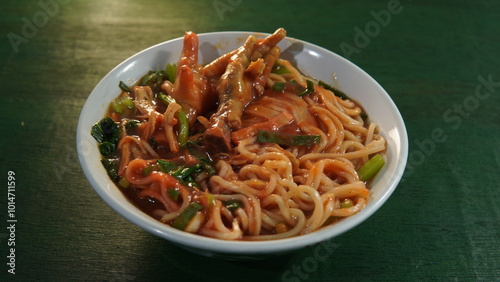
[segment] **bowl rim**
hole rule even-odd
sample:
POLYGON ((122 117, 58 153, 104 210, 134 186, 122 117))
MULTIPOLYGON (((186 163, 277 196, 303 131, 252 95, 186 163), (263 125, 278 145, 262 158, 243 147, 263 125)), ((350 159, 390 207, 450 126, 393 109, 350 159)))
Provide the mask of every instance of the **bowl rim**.
MULTIPOLYGON (((85 115, 88 111, 90 98, 98 94, 97 91, 112 74, 136 58, 153 49, 182 40, 182 36, 155 44, 132 55, 110 70, 97 84, 88 97, 81 111, 77 127, 76 137, 78 157, 84 173, 94 190, 101 198, 108 205, 124 218, 152 234, 170 241, 183 247, 216 253, 221 252, 227 254, 261 254, 286 252, 316 244, 338 236, 354 228, 371 216, 385 203, 395 190, 403 175, 408 156, 408 137, 403 118, 393 100, 377 81, 362 69, 352 62, 325 48, 309 42, 287 36, 284 40, 302 43, 308 45, 308 47, 329 55, 349 65, 361 75, 372 82, 384 96, 393 112, 397 117, 396 123, 398 128, 400 145, 398 161, 394 173, 389 179, 387 188, 375 199, 371 199, 369 204, 361 211, 354 215, 350 216, 346 223, 341 221, 330 226, 322 228, 311 233, 282 239, 261 241, 229 241, 202 236, 178 230, 160 222, 139 210, 131 202, 125 203, 113 197, 110 192, 109 182, 105 188, 93 173, 93 169, 87 158, 86 147, 92 144, 81 144, 85 141, 83 135, 90 133, 90 128, 83 128, 83 122, 85 115)), ((238 31, 220 31, 197 34, 200 40, 213 36, 245 36, 252 35, 265 36, 269 34, 264 32, 238 31)), ((121 193, 115 185, 114 189, 121 193)))

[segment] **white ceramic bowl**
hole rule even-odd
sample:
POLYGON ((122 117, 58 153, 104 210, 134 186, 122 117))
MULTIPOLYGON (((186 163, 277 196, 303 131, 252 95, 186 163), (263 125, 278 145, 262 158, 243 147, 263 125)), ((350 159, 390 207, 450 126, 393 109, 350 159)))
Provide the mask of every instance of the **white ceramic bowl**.
MULTIPOLYGON (((335 85, 361 104, 371 119, 379 125, 381 134, 387 139, 386 164, 373 181, 371 189, 371 198, 366 208, 357 214, 342 221, 309 234, 291 238, 272 241, 251 242, 245 241, 226 241, 195 235, 172 228, 152 218, 135 207, 126 198, 109 178, 100 162, 100 156, 96 142, 90 135, 91 126, 104 116, 108 105, 119 93, 118 82, 123 81, 130 85, 135 82, 149 70, 163 69, 167 63, 178 61, 183 41, 179 38, 161 43, 144 50, 127 59, 112 70, 98 83, 88 98, 80 115, 77 131, 77 145, 80 162, 86 176, 94 189, 104 201, 123 217, 151 233, 168 240, 181 247, 200 254, 231 259, 256 259, 284 253, 299 249, 330 239, 347 231, 361 223, 377 211, 386 201, 395 189, 403 174, 407 159, 408 151, 407 134, 403 120, 396 106, 384 89, 370 76, 354 64, 332 52, 310 43, 287 37, 278 44, 282 50, 282 57, 291 61, 304 73, 318 79, 334 84, 332 76, 333 72, 338 80, 335 85)), ((243 32, 216 32, 214 33, 199 34, 200 50, 200 63, 207 63, 217 57, 242 45, 248 36, 252 34, 260 38, 268 35, 263 33, 243 32)))

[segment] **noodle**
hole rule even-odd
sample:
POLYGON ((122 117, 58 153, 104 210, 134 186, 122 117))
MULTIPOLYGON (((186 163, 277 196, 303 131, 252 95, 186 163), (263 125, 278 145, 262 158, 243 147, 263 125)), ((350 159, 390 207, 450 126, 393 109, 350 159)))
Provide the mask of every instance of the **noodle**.
POLYGON ((273 240, 311 233, 331 223, 356 214, 366 206, 370 193, 367 182, 361 180, 358 171, 374 155, 385 151, 385 139, 378 134, 377 124, 367 121, 364 111, 355 101, 338 97, 315 80, 304 75, 288 61, 278 57, 281 51, 276 45, 285 35, 285 31, 280 29, 265 40, 256 40, 253 36, 239 49, 224 55, 205 66, 197 64, 197 36, 192 33, 186 33, 182 57, 178 63, 175 81, 163 72, 149 72, 138 85, 124 90, 112 104, 117 105, 119 101, 132 100, 134 105, 121 111, 110 106, 109 114, 119 126, 120 133, 115 152, 103 154, 107 160, 105 167, 122 190, 138 207, 164 223, 185 231, 224 240, 273 240), (314 137, 314 143, 283 143, 276 141, 262 141, 261 132, 280 133, 303 142, 314 137), (117 167, 115 175, 109 172, 110 163, 116 163, 117 167), (277 65, 287 71, 274 71, 277 65))

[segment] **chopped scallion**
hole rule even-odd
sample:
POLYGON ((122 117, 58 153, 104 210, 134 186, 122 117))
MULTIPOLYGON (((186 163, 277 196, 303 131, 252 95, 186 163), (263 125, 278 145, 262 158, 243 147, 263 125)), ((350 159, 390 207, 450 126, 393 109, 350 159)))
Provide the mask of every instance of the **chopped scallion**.
POLYGON ((177 165, 172 162, 160 159, 159 158, 156 162, 157 166, 158 165, 159 170, 165 173, 168 173, 177 168, 177 165))
POLYGON ((126 96, 124 97, 120 97, 112 101, 111 106, 114 112, 119 113, 117 114, 122 114, 126 112, 128 110, 134 109, 134 104, 132 98, 126 96))
POLYGON ((234 211, 239 208, 242 207, 242 203, 240 201, 236 200, 228 200, 223 203, 225 207, 231 211, 231 212, 234 211))
POLYGON ((314 92, 314 83, 310 80, 306 80, 306 84, 307 86, 305 90, 300 93, 296 94, 301 97, 308 94, 314 92))
POLYGON ((110 154, 116 150, 116 148, 115 144, 108 142, 103 142, 99 144, 99 150, 101 154, 101 155, 106 156, 110 154))
POLYGON ((281 92, 285 89, 286 83, 278 81, 277 81, 273 84, 272 89, 273 91, 277 92, 281 92))
POLYGON ((369 161, 359 168, 357 172, 360 180, 365 181, 369 180, 377 174, 380 169, 384 166, 385 162, 383 158, 380 154, 376 154, 376 155, 372 157, 369 161))
POLYGON ((145 167, 142 172, 143 176, 147 176, 151 174, 154 171, 158 169, 159 168, 155 165, 149 165, 145 167))
POLYGON ((347 95, 345 93, 338 89, 328 84, 323 81, 319 81, 318 84, 320 86, 325 89, 330 91, 334 93, 334 95, 335 95, 343 100, 345 100, 349 99, 347 95))
POLYGON ((196 213, 204 208, 203 206, 196 202, 191 202, 183 211, 172 223, 172 227, 173 227, 180 230, 184 230, 193 217, 197 214, 196 213))
POLYGON ((177 70, 177 66, 176 64, 168 63, 165 70, 166 76, 166 78, 172 83, 174 83, 176 79, 177 70))
POLYGON ((340 208, 349 208, 353 206, 353 201, 351 199, 347 198, 345 198, 345 199, 341 201, 340 208))
POLYGON ((102 164, 106 170, 107 173, 110 178, 115 181, 118 180, 119 176, 118 175, 118 170, 119 164, 117 159, 110 159, 104 158, 100 160, 102 164))
POLYGON ((130 184, 130 182, 124 177, 120 177, 119 182, 118 180, 118 185, 123 188, 129 188, 130 184))
POLYGON ((280 145, 289 146, 310 146, 319 144, 321 139, 321 135, 296 135, 284 133, 280 132, 272 131, 259 130, 257 136, 257 141, 262 142, 271 143, 275 143, 280 145))
POLYGON ((159 100, 167 106, 171 103, 175 103, 176 102, 174 98, 173 98, 169 95, 166 94, 162 92, 160 92, 157 97, 158 97, 159 100))
POLYGON ((168 188, 167 191, 168 196, 172 199, 172 200, 177 201, 181 192, 180 191, 173 188, 168 188))
POLYGON ((123 91, 127 92, 131 92, 130 88, 122 81, 120 81, 119 84, 119 88, 123 91))
POLYGON ((289 70, 284 66, 276 63, 273 67, 271 71, 272 73, 277 74, 287 74, 292 72, 289 70))

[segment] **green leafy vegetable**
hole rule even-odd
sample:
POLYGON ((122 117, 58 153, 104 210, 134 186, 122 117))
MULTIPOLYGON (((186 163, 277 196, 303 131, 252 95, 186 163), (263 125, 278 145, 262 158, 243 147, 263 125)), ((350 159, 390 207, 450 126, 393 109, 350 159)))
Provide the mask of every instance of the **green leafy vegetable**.
POLYGON ((199 157, 200 163, 202 165, 204 170, 210 175, 214 175, 216 172, 215 168, 211 160, 207 157, 199 157))
POLYGON ((106 156, 112 153, 116 150, 116 148, 115 144, 108 142, 103 142, 99 144, 99 150, 101 154, 101 155, 106 156))
POLYGON ((274 143, 281 145, 288 146, 310 146, 319 144, 321 140, 321 135, 296 135, 284 133, 280 132, 272 131, 259 130, 257 136, 257 141, 261 142, 274 143))
POLYGON ((180 191, 173 188, 168 188, 167 191, 168 196, 172 199, 172 200, 177 201, 179 196, 181 192, 180 191))
POLYGON ((231 212, 243 206, 241 202, 237 200, 227 200, 229 201, 224 201, 223 205, 231 211, 231 212))
POLYGON ((119 114, 122 114, 129 110, 135 109, 134 108, 134 104, 132 98, 131 98, 128 96, 122 96, 124 97, 119 97, 115 99, 111 102, 111 107, 113 111, 119 114))
POLYGON ((276 81, 272 87, 272 90, 276 92, 282 92, 285 88, 286 84, 287 83, 283 82, 276 81))
POLYGON ((147 75, 146 75, 141 79, 140 84, 142 86, 149 86, 152 84, 158 84, 163 81, 163 80, 166 76, 165 72, 162 70, 158 70, 160 71, 149 71, 147 75))
POLYGON ((338 89, 328 84, 323 81, 319 81, 318 84, 320 86, 327 90, 331 91, 332 92, 337 96, 343 100, 345 100, 349 99, 347 95, 345 93, 338 89))
POLYGON ((200 140, 188 140, 186 143, 186 147, 192 155, 196 157, 200 162, 200 163, 203 167, 203 168, 209 175, 213 175, 216 173, 215 166, 214 166, 212 161, 209 156, 204 150, 200 148, 202 140, 203 139, 198 139, 200 140))
POLYGON ((145 167, 142 171, 143 176, 147 176, 153 172, 154 171, 158 169, 159 168, 155 165, 149 165, 145 167))
POLYGON ((157 96, 158 99, 167 106, 171 103, 175 103, 176 102, 174 98, 173 98, 169 95, 166 94, 162 92, 159 92, 157 96))
POLYGON ((366 122, 368 118, 368 116, 366 112, 362 111, 360 114, 360 116, 364 122, 366 122))
POLYGON ((91 136, 99 143, 105 142, 104 141, 105 135, 98 123, 97 123, 93 125, 91 129, 91 136))
POLYGON ((180 230, 184 230, 193 217, 197 214, 196 213, 204 208, 203 206, 196 202, 191 202, 183 211, 172 223, 173 227, 180 230))
POLYGON ((310 80, 306 80, 306 82, 307 88, 303 91, 302 92, 297 94, 297 95, 302 97, 303 96, 308 94, 314 92, 314 83, 310 80))
POLYGON ((176 79, 177 69, 177 65, 175 64, 170 63, 168 64, 167 64, 165 72, 166 74, 166 78, 172 83, 174 83, 176 79))
POLYGON ((124 177, 120 177, 119 182, 118 180, 118 185, 123 188, 129 188, 130 184, 130 182, 124 177))
POLYGON ((282 64, 275 63, 271 71, 272 73, 277 74, 287 74, 292 72, 285 67, 286 66, 280 65, 282 64))
POLYGON ((203 168, 204 167, 200 164, 196 164, 196 165, 189 167, 182 166, 180 167, 176 170, 170 173, 173 176, 180 180, 187 181, 189 181, 191 177, 192 179, 192 174, 196 174, 201 172, 203 168))
POLYGON ((354 204, 352 200, 348 198, 346 198, 341 202, 340 207, 341 208, 349 208, 353 206, 354 204))
POLYGON ((120 133, 120 129, 118 125, 114 121, 114 120, 109 117, 104 117, 106 118, 101 119, 98 123, 94 124, 91 129, 91 134, 96 140, 99 144, 99 149, 102 155, 105 156, 115 152, 119 139, 120 133))
POLYGON ((120 81, 119 84, 119 88, 123 91, 127 92, 131 92, 130 88, 122 81, 120 81))
POLYGON ((119 164, 118 159, 108 159, 104 158, 100 160, 102 164, 106 170, 107 173, 110 178, 115 181, 119 179, 118 172, 119 164))
POLYGON ((125 125, 125 127, 128 131, 128 129, 132 129, 138 127, 140 123, 140 121, 132 119, 130 120, 128 120, 125 125))
MULTIPOLYGON (((184 109, 181 108, 177 113, 178 125, 178 140, 179 144, 181 147, 185 145, 188 140, 189 132, 189 122, 186 114, 184 110, 184 109)), ((168 95, 162 92, 158 93, 157 98, 167 106, 171 103, 176 103, 175 99, 168 95)))
POLYGON ((154 146, 158 145, 158 143, 154 138, 154 136, 151 136, 148 141, 148 142, 152 147, 156 147, 154 146))
POLYGON ((159 170, 165 173, 168 173, 177 168, 177 165, 172 162, 160 159, 159 158, 156 162, 157 166, 158 165, 159 170))
POLYGON ((385 162, 383 158, 380 154, 377 154, 374 156, 367 162, 361 167, 359 168, 357 172, 360 180, 365 181, 369 180, 377 174, 380 169, 384 166, 385 162))

